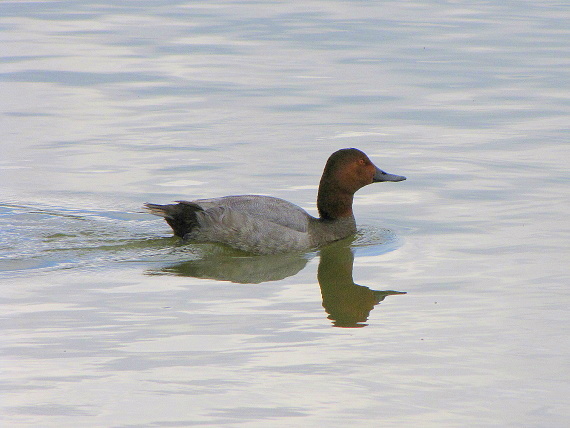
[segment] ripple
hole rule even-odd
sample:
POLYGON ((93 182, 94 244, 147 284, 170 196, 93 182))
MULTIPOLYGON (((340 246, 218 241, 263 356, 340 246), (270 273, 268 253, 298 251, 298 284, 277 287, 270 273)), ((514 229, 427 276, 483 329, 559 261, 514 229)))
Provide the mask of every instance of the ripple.
POLYGON ((378 227, 365 225, 359 229, 351 245, 354 248, 356 256, 371 256, 384 254, 396 250, 402 245, 401 238, 393 231, 389 229, 378 227))

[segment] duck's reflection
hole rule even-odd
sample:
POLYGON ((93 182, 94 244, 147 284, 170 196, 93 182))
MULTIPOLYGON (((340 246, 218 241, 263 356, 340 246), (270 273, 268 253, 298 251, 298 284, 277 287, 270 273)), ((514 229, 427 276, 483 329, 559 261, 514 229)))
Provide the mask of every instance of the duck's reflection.
MULTIPOLYGON (((371 310, 387 296, 407 293, 392 290, 378 291, 354 283, 352 274, 353 270, 354 255, 349 242, 344 241, 321 249, 317 276, 321 291, 323 306, 334 326, 339 327, 364 327, 371 310)), ((148 274, 168 274, 251 284, 280 280, 296 274, 305 267, 311 256, 300 254, 294 254, 267 256, 231 256, 219 254, 199 259, 175 264, 156 270, 149 271, 148 274)))
POLYGON ((256 256, 232 256, 221 254, 217 254, 200 259, 188 261, 168 266, 156 271, 148 272, 155 275, 161 273, 231 282, 245 284, 255 284, 283 279, 295 275, 304 268, 310 258, 300 254, 256 256))
POLYGON ((346 245, 333 245, 321 250, 318 271, 318 280, 321 290, 323 306, 334 326, 341 327, 365 327, 370 311, 388 295, 407 294, 402 292, 389 290, 383 291, 372 290, 365 286, 354 283, 352 274, 353 270, 354 255, 350 247, 346 245))

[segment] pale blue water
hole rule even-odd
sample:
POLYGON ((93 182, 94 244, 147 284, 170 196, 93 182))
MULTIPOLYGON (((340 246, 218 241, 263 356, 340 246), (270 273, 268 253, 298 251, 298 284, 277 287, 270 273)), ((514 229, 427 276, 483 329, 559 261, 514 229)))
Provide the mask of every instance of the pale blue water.
POLYGON ((570 5, 565 2, 385 2, 340 1, 274 2, 8 1, 0 2, 0 184, 1 425, 11 426, 209 426, 564 427, 569 419, 569 276, 570 5), (314 212, 317 183, 328 154, 342 147, 360 147, 384 170, 409 177, 406 182, 372 185, 357 193, 355 208, 359 236, 316 253, 253 258, 212 245, 180 245, 164 222, 141 212, 142 203, 259 192, 284 198, 314 212))

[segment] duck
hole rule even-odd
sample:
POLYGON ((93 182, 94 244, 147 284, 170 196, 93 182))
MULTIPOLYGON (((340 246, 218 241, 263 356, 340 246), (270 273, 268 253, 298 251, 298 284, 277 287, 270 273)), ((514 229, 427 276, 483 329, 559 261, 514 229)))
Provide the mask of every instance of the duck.
POLYGON ((376 166, 363 151, 355 148, 345 148, 332 153, 326 163, 320 180, 317 197, 318 218, 312 216, 299 206, 280 198, 261 195, 238 195, 188 201, 182 200, 175 203, 163 205, 151 203, 144 203, 145 209, 151 214, 163 217, 173 230, 174 234, 187 242, 198 243, 220 243, 251 254, 274 254, 292 252, 307 252, 355 234, 357 230, 353 209, 354 194, 363 187, 373 183, 404 181, 406 177, 385 172, 376 166))

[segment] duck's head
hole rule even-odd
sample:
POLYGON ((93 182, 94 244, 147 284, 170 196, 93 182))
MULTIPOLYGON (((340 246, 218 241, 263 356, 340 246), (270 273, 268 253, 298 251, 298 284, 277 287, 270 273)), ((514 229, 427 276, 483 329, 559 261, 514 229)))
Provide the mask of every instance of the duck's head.
POLYGON ((375 166, 364 152, 354 148, 346 148, 334 152, 328 159, 324 169, 319 188, 318 205, 319 211, 322 217, 337 218, 352 215, 352 198, 355 192, 366 185, 378 182, 393 181, 391 182, 403 181, 407 177, 388 173, 375 166))
POLYGON ((366 185, 376 182, 383 182, 390 181, 394 182, 406 180, 406 177, 388 173, 380 169, 373 164, 365 153, 355 148, 349 148, 336 151, 329 158, 326 164, 323 174, 323 178, 330 179, 336 181, 338 186, 345 190, 355 192, 366 185))

